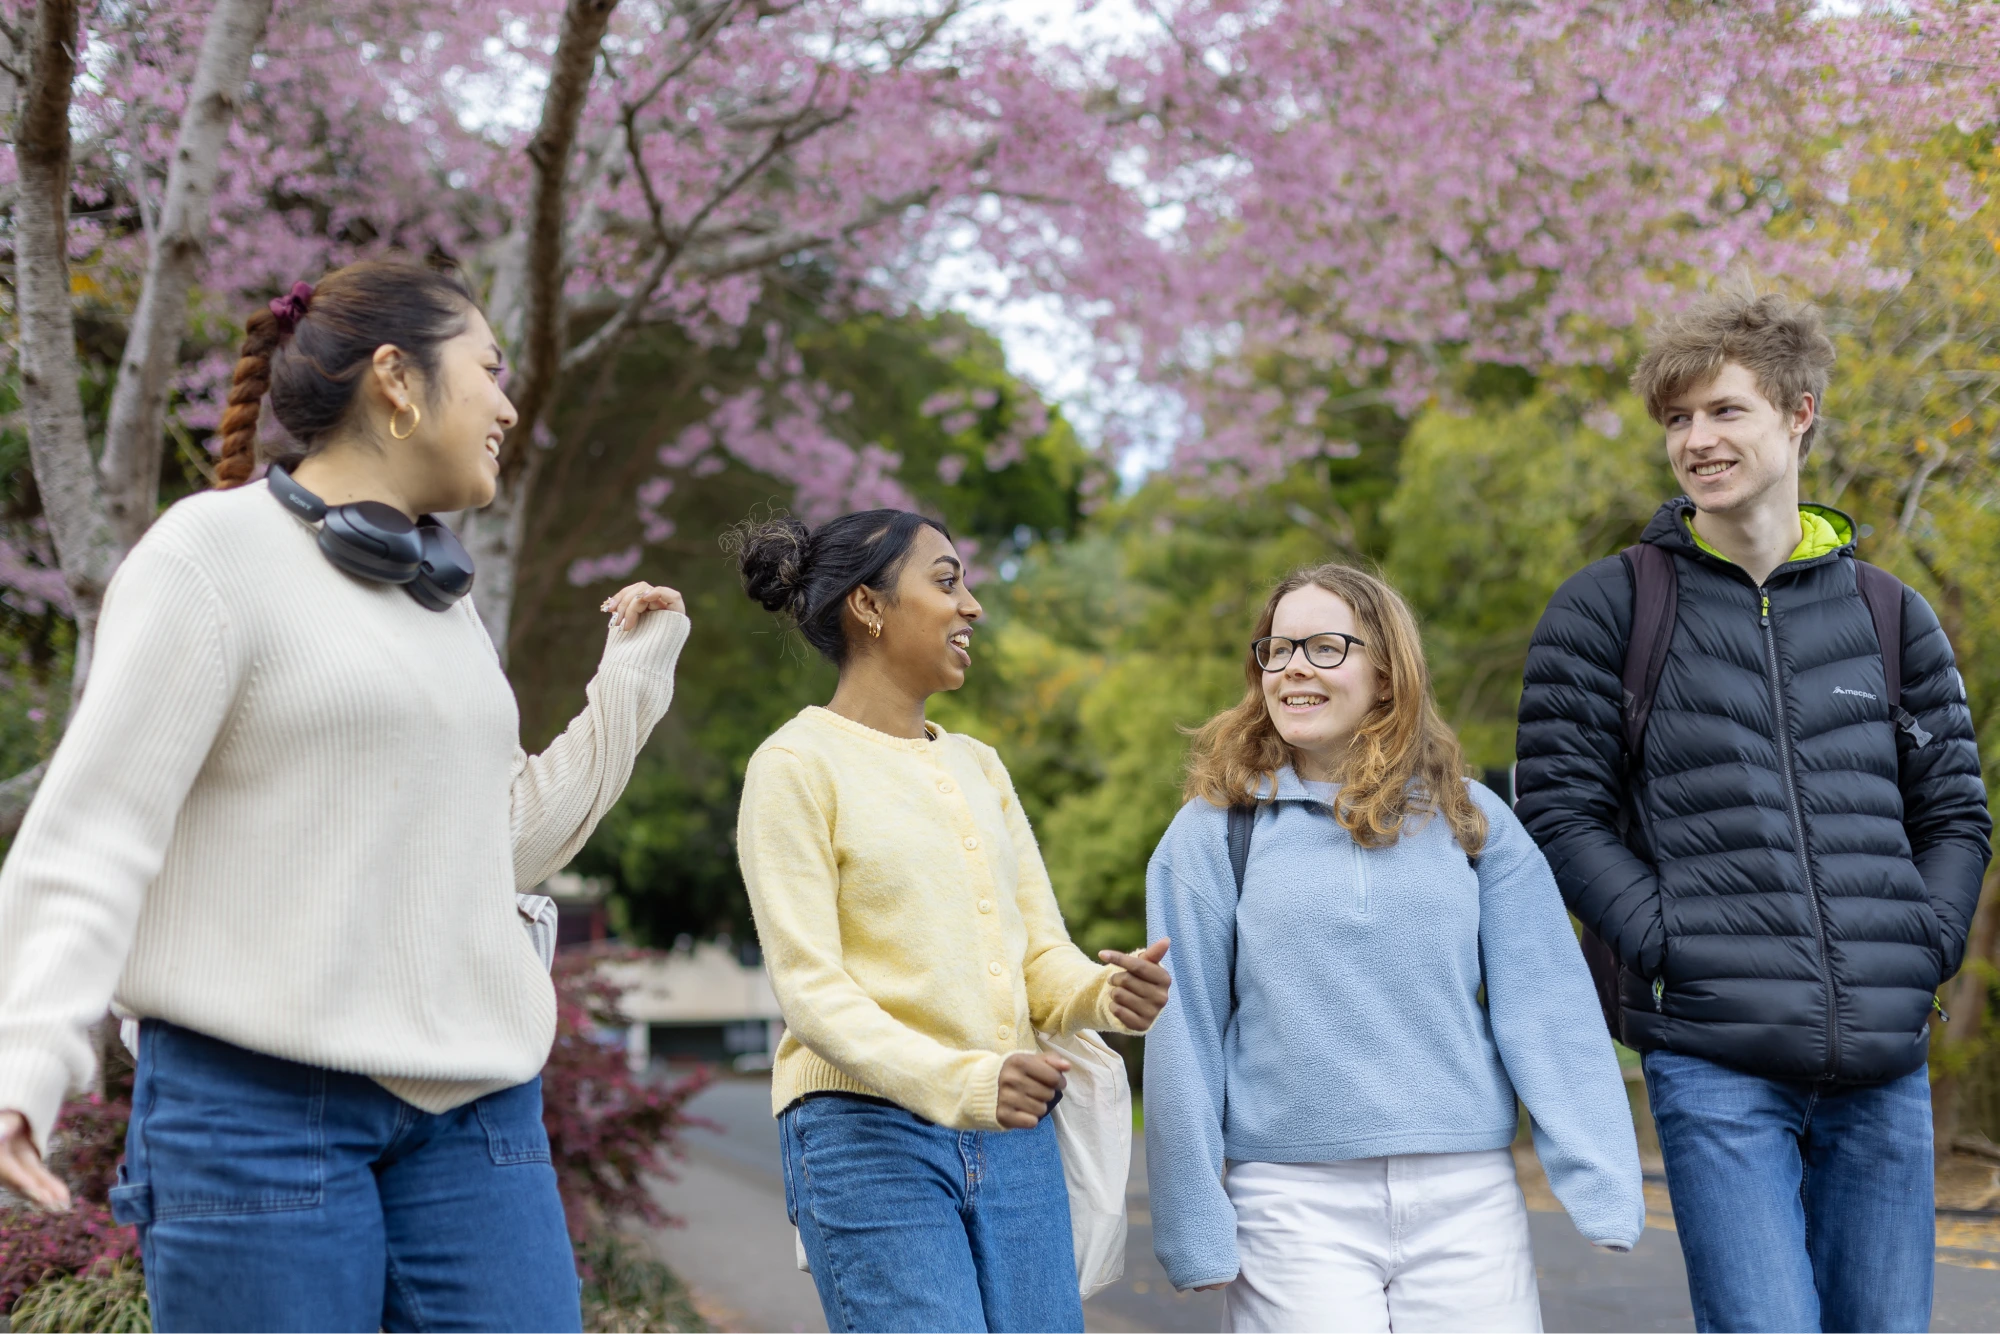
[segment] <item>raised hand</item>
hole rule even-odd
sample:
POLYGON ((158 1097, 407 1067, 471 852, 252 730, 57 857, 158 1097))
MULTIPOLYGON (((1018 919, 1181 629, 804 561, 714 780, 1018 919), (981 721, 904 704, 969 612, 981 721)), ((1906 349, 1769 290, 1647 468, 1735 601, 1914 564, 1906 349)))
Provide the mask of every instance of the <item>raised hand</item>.
POLYGON ((676 589, 637 581, 604 600, 599 609, 611 613, 611 627, 631 630, 648 610, 665 610, 686 613, 685 599, 676 589))
POLYGON ((1099 951, 1100 960, 1120 970, 1112 975, 1109 984, 1112 990, 1111 1005, 1114 1016, 1131 1032, 1146 1032, 1165 1005, 1171 985, 1171 975, 1160 965, 1171 944, 1167 938, 1161 938, 1140 952, 1129 954, 1108 950, 1099 951))

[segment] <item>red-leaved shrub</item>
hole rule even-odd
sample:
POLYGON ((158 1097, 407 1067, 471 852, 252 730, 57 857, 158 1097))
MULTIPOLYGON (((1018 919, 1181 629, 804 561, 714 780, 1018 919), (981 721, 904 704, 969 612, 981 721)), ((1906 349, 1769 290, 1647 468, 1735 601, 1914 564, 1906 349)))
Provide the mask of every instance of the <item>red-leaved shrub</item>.
MULTIPOLYGON (((554 1164, 573 1240, 627 1217, 655 1225, 668 1221, 648 1191, 646 1178, 668 1176, 679 1130, 696 1121, 685 1114, 686 1101, 709 1081, 704 1072, 663 1087, 633 1077, 617 1042, 627 1021, 617 1010, 618 991, 596 974, 596 965, 604 960, 635 957, 631 952, 565 953, 554 966, 558 1008, 557 1037, 543 1076, 544 1113, 554 1164)), ((76 1274, 138 1253, 136 1230, 114 1224, 108 1206, 130 1114, 132 1070, 116 1060, 107 1075, 108 1096, 71 1100, 62 1108, 51 1166, 70 1184, 75 1204, 70 1212, 59 1216, 25 1206, 0 1208, 0 1315, 6 1315, 22 1294, 45 1280, 76 1274)))
POLYGON ((8 1314, 23 1292, 49 1279, 87 1272, 95 1266, 138 1254, 136 1232, 113 1222, 108 1205, 108 1191, 114 1183, 130 1112, 131 1072, 129 1066, 115 1066, 109 1072, 109 1097, 92 1096, 65 1103, 58 1120, 59 1137, 50 1166, 69 1183, 75 1205, 68 1214, 56 1215, 22 1205, 0 1209, 0 1315, 8 1314))
POLYGON ((544 1117, 571 1236, 578 1241, 615 1220, 630 1218, 656 1225, 668 1221, 647 1189, 646 1177, 670 1177, 680 1130, 699 1121, 685 1113, 686 1102, 711 1080, 703 1071, 664 1087, 647 1084, 629 1072, 619 1040, 628 1021, 617 1008, 618 990, 596 972, 599 962, 636 957, 633 952, 573 951, 559 956, 554 969, 558 1005, 557 1036, 543 1076, 544 1117))

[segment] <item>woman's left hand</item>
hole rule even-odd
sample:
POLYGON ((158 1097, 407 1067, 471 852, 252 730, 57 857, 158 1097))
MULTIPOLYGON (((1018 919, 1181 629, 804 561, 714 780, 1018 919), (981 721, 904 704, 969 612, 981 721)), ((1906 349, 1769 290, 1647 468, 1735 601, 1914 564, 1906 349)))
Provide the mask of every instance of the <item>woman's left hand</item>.
POLYGON ((1148 1030, 1164 1006, 1171 986, 1171 976, 1160 963, 1169 949, 1169 939, 1161 938, 1139 953, 1127 954, 1109 950, 1100 951, 1099 959, 1119 970, 1109 978, 1113 1016, 1130 1031, 1140 1034, 1148 1030))
POLYGON ((676 611, 686 615, 686 606, 682 596, 676 589, 639 582, 628 586, 604 601, 599 610, 611 612, 611 627, 632 629, 647 611, 656 610, 676 611))

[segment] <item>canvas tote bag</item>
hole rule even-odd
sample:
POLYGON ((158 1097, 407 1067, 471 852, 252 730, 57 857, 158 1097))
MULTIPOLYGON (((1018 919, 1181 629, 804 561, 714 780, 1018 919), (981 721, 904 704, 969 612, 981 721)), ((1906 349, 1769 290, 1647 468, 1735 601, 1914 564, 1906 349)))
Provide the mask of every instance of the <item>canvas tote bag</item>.
MULTIPOLYGON (((1122 1278, 1127 1237, 1126 1192, 1131 1158, 1132 1112, 1130 1089, 1123 1060, 1096 1033, 1086 1032, 1067 1037, 1036 1034, 1041 1052, 1064 1056, 1071 1064, 1065 1091, 1053 1114, 1070 1206, 1075 1263, 1080 1297, 1086 1299, 1122 1278)), ((795 1263, 798 1270, 810 1273, 808 1258, 795 1228, 795 1263)))

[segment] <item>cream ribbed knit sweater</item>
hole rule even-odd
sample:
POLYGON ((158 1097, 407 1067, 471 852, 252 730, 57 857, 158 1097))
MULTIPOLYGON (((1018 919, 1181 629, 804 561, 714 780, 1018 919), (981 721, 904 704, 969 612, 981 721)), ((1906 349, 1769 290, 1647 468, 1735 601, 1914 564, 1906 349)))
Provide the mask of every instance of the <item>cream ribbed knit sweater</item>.
POLYGON ((535 1076, 552 1046, 555 998, 513 900, 569 861, 626 784, 636 752, 671 700, 673 667, 690 625, 680 613, 649 612, 630 630, 612 630, 585 709, 541 756, 519 749, 516 701, 470 600, 434 614, 397 589, 343 575, 318 552, 314 533, 257 484, 187 498, 164 515, 120 567, 105 601, 89 683, 0 876, 0 1108, 23 1111, 43 1148, 61 1099, 92 1070, 87 1031, 111 1002, 269 1055, 371 1076, 419 1108, 439 1112, 535 1076))
POLYGON ((814 706, 773 733, 749 762, 739 816, 739 853, 762 947, 788 1031, 774 1058, 773 1111, 812 1091, 843 1091, 882 1096, 940 1125, 958 1129, 997 1129, 997 1078, 1007 1054, 1036 1051, 1035 1032, 1126 1031, 1110 1011, 1110 968, 1091 962, 1071 943, 1028 821, 998 753, 982 742, 929 725, 930 740, 896 738, 814 706))

